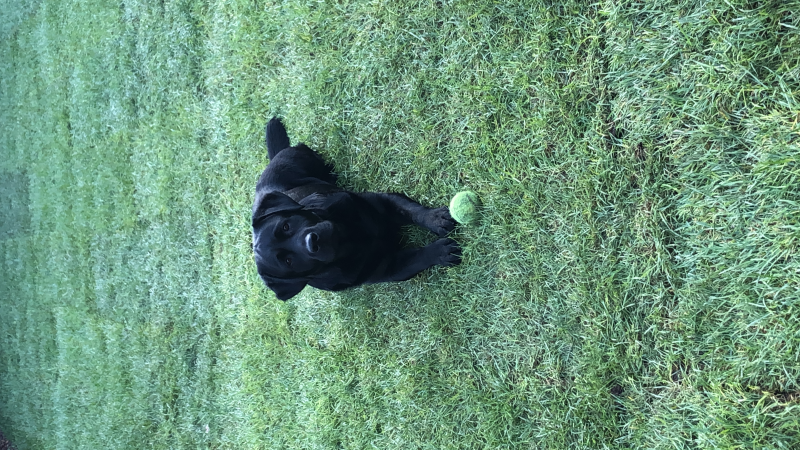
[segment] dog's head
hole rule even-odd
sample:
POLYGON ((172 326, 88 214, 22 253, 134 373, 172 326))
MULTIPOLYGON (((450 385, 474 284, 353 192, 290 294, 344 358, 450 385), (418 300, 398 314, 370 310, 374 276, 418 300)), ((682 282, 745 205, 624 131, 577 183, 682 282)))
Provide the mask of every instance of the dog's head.
POLYGON ((322 219, 312 211, 306 209, 281 192, 271 192, 256 200, 253 209, 252 221, 253 233, 253 247, 258 273, 269 288, 282 300, 287 300, 301 291, 314 277, 336 259, 339 241, 332 222, 322 219))

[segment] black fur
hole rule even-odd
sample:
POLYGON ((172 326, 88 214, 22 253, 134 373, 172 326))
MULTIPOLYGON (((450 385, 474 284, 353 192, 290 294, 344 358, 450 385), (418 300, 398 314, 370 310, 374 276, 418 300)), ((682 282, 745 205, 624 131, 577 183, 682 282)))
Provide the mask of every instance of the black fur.
POLYGON ((460 249, 454 240, 444 237, 456 226, 446 207, 434 209, 427 208, 400 194, 382 193, 353 193, 337 187, 332 168, 314 151, 302 144, 291 147, 286 130, 279 119, 273 118, 266 126, 266 142, 270 161, 257 183, 252 217, 253 245, 258 273, 281 301, 291 298, 308 285, 324 290, 337 291, 361 284, 405 280, 434 265, 452 266, 460 263, 460 249), (426 228, 442 238, 422 248, 401 248, 400 228, 411 223, 426 228))

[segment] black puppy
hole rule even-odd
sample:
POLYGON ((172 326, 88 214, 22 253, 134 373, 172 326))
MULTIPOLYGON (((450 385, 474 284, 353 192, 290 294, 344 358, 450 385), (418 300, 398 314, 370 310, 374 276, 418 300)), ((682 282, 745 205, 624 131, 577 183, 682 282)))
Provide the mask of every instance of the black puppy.
POLYGON ((327 165, 317 153, 303 144, 291 146, 286 130, 279 119, 273 118, 266 126, 266 141, 269 163, 257 183, 252 215, 253 245, 258 273, 280 300, 287 300, 300 292, 307 284, 320 289, 336 291, 363 284, 406 280, 434 265, 452 266, 460 262, 460 249, 453 239, 443 238, 422 248, 401 248, 401 226, 413 224, 424 227, 441 237, 446 236, 456 226, 447 208, 429 209, 400 194, 376 193, 354 193, 338 188, 331 166, 327 165))

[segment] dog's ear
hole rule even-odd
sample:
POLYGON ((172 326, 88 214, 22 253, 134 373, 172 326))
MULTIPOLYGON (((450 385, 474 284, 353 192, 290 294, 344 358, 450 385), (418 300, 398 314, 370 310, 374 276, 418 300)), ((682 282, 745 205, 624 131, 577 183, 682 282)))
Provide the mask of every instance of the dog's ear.
POLYGON ((252 219, 252 225, 255 227, 260 220, 269 215, 279 212, 300 210, 304 208, 289 197, 281 192, 274 191, 264 195, 256 200, 253 206, 252 219))
POLYGON ((285 301, 297 295, 306 286, 307 281, 303 279, 292 280, 274 279, 276 278, 262 276, 262 280, 266 283, 267 287, 273 291, 278 299, 285 301))

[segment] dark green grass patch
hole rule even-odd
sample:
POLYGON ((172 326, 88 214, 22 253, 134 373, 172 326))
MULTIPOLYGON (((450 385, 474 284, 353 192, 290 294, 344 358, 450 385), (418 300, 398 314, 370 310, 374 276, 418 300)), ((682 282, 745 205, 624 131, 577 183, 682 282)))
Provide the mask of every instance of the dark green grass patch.
MULTIPOLYGON (((790 448, 800 445, 798 414, 800 267, 798 263, 798 119, 800 115, 800 3, 788 2, 699 1, 587 2, 330 1, 82 2, 46 0, 4 3, 0 27, 0 296, 0 427, 19 448, 790 448), (309 288, 285 305, 272 298, 253 269, 248 215, 253 185, 265 161, 262 126, 272 115, 284 116, 293 141, 308 142, 333 163, 345 188, 403 192, 429 206, 444 205, 460 189, 477 191, 484 204, 484 220, 454 233, 464 249, 463 265, 431 270, 407 282, 328 293, 309 288)), ((423 230, 409 230, 408 243, 422 244, 434 238, 423 230)))

